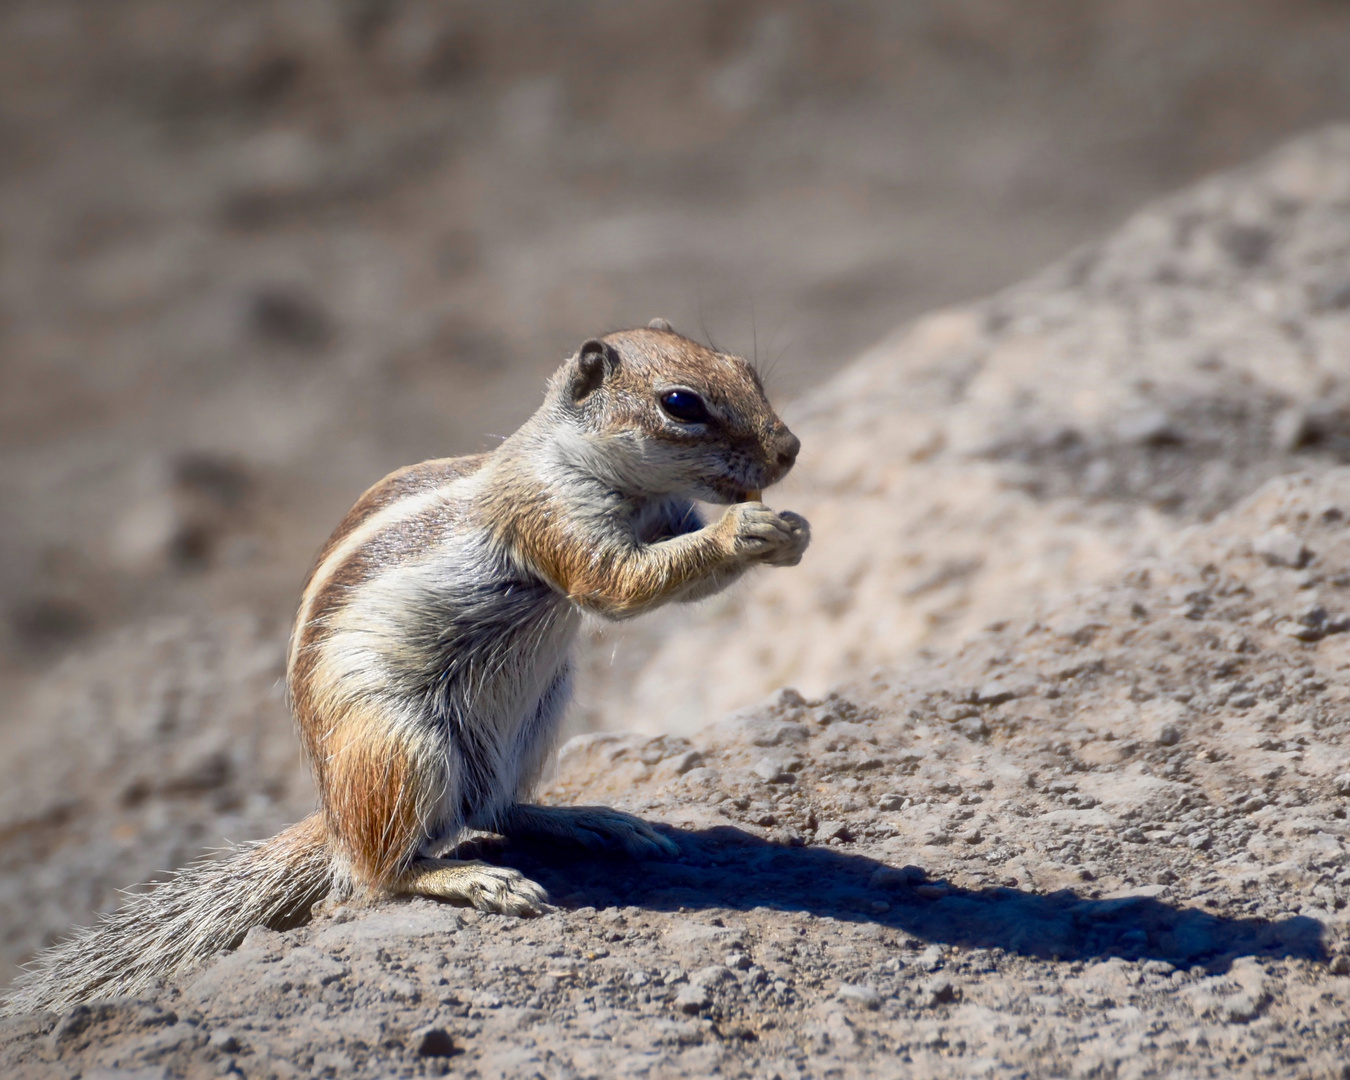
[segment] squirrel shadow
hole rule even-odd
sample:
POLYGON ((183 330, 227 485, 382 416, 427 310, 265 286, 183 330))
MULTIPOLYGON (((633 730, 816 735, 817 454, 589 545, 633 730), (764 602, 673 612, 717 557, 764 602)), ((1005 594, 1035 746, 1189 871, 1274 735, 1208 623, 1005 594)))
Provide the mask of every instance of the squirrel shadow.
POLYGON ((1006 887, 967 889, 929 878, 917 866, 897 870, 876 860, 828 847, 794 847, 768 842, 729 825, 693 832, 662 826, 661 831, 681 845, 682 858, 673 862, 635 862, 526 843, 509 847, 496 860, 515 867, 547 888, 555 902, 566 908, 632 906, 658 911, 767 908, 890 927, 928 942, 971 948, 995 948, 1026 956, 1066 961, 1103 959, 1160 960, 1181 967, 1202 965, 1213 973, 1226 971, 1234 958, 1245 956, 1327 961, 1323 923, 1304 915, 1281 919, 1229 918, 1143 896, 1093 900, 1066 889, 1043 895, 1006 887))

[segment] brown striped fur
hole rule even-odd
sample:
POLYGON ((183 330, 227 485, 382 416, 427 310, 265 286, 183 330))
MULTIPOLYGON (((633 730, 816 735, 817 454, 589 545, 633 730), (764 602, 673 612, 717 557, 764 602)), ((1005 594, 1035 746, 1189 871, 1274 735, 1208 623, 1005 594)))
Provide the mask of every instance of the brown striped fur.
POLYGON ((434 459, 401 468, 389 474, 364 492, 346 514, 325 543, 316 560, 310 576, 323 563, 334 547, 370 516, 382 509, 408 496, 436 488, 478 469, 486 458, 484 453, 457 458, 434 459))

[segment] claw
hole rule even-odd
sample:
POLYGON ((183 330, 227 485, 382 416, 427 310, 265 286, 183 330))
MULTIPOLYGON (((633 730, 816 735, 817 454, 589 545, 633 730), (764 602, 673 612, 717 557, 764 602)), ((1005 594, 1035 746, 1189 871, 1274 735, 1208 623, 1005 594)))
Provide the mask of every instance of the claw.
POLYGON ((480 911, 514 915, 524 917, 542 914, 551 909, 547 892, 539 885, 513 869, 474 861, 466 862, 438 859, 418 860, 398 888, 398 892, 469 904, 480 911))

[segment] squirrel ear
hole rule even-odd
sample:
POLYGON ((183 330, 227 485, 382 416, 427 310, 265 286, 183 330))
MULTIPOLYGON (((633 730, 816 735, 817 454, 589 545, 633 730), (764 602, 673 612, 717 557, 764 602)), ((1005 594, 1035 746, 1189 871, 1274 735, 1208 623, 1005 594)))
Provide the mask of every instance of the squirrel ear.
POLYGON ((619 369, 619 357, 613 347, 598 339, 589 339, 580 346, 569 382, 569 395, 574 402, 583 400, 600 387, 607 375, 611 375, 619 369))
POLYGON ((666 319, 661 317, 657 317, 650 320, 647 325, 649 329, 668 332, 673 332, 672 324, 666 319))

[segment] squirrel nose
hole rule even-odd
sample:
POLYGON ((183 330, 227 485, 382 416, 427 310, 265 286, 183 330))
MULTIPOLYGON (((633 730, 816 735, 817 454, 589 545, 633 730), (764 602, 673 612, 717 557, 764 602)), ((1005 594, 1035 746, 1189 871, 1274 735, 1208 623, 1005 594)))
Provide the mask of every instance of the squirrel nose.
POLYGON ((780 441, 777 456, 777 463, 782 469, 786 470, 794 464, 801 446, 800 441, 796 436, 789 432, 785 432, 785 437, 780 441))

